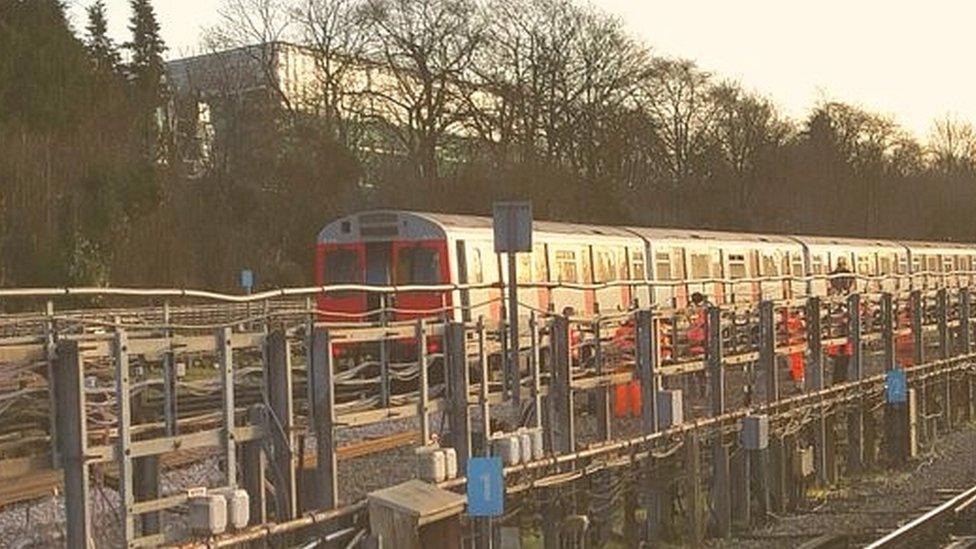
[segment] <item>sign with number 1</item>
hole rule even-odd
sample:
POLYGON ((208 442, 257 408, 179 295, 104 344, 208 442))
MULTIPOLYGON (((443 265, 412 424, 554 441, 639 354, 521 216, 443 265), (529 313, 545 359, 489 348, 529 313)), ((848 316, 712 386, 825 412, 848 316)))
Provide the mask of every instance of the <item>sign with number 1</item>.
POLYGON ((484 517, 499 516, 503 514, 504 504, 504 482, 502 468, 502 462, 500 457, 476 457, 468 460, 466 476, 467 476, 467 491, 468 515, 474 517, 484 517))

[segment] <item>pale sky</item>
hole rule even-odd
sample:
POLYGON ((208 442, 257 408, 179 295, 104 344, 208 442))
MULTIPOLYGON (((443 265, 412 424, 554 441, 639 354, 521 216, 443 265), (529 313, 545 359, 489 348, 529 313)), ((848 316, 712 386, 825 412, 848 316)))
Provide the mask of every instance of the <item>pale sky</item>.
MULTIPOLYGON (((801 118, 819 99, 840 100, 890 115, 921 138, 926 136, 932 120, 948 113, 976 122, 976 34, 972 26, 976 18, 976 3, 963 0, 931 0, 908 3, 901 0, 820 0, 816 2, 772 0, 593 0, 593 4, 621 17, 632 32, 651 46, 656 53, 689 58, 719 76, 738 80, 746 87, 768 96, 788 115, 801 118)), ((179 57, 197 51, 202 28, 215 24, 218 0, 154 0, 164 37, 170 48, 169 57, 179 57)), ((128 0, 107 0, 111 30, 119 43, 127 38, 128 0)), ((77 29, 83 28, 85 0, 68 0, 77 29)))

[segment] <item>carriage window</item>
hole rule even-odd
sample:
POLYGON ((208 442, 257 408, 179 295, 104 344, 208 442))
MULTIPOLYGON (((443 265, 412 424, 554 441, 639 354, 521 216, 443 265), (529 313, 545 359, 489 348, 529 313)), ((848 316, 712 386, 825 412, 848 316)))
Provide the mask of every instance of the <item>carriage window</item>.
POLYGON ((803 255, 799 252, 791 252, 792 264, 792 274, 796 276, 801 276, 805 274, 805 270, 804 266, 803 255))
POLYGON ((638 280, 643 280, 646 278, 645 271, 644 254, 642 250, 633 250, 631 256, 631 274, 633 279, 638 280))
POLYGON ((783 275, 788 275, 791 273, 791 269, 790 256, 789 252, 783 252, 781 255, 781 269, 780 273, 783 275))
POLYGON ((469 247, 467 271, 468 283, 479 284, 484 282, 484 272, 481 248, 473 247, 469 247))
POLYGON ((902 275, 907 274, 908 270, 908 261, 907 256, 903 255, 897 258, 897 274, 902 275))
POLYGON ((748 276, 746 267, 745 256, 742 254, 731 254, 728 256, 729 270, 729 276, 733 279, 745 278, 748 276))
POLYGON ((440 254, 436 251, 428 248, 418 247, 402 249, 398 252, 396 278, 397 284, 435 284, 440 282, 440 254))
POLYGON ((961 272, 967 272, 971 270, 971 257, 967 256, 957 256, 957 270, 961 272))
POLYGON ((593 275, 591 265, 591 255, 589 246, 585 246, 581 255, 582 273, 582 282, 588 284, 593 282, 593 275))
POLYGON ((672 278, 670 255, 666 252, 655 253, 655 263, 657 278, 659 280, 671 280, 672 278))
POLYGON ((943 272, 954 272, 954 258, 951 256, 943 256, 943 272))
POLYGON ((872 275, 874 270, 872 262, 872 258, 870 254, 857 254, 857 273, 863 275, 872 275))
POLYGON ((535 244, 532 253, 534 260, 534 273, 538 281, 549 281, 548 272, 548 268, 544 244, 535 244))
POLYGON ((358 253, 354 250, 346 249, 336 249, 326 253, 324 260, 324 267, 323 271, 325 284, 340 284, 359 283, 363 282, 363 274, 360 268, 358 253))
POLYGON ((811 270, 812 274, 817 275, 824 273, 824 263, 822 255, 811 255, 811 270))
POLYGON ((614 251, 615 259, 618 267, 617 272, 617 280, 626 280, 629 278, 628 273, 626 252, 624 248, 616 248, 614 251))
POLYGON ((891 274, 893 271, 893 265, 892 258, 889 254, 884 254, 879 257, 880 274, 885 275, 891 274))
POLYGON ((594 249, 594 282, 607 282, 615 280, 617 268, 617 259, 614 250, 604 248, 600 249, 594 249))
POLYGON ((517 253, 518 262, 517 281, 520 283, 527 283, 533 281, 533 266, 532 255, 528 253, 517 253))
POLYGON ((927 261, 927 270, 930 272, 941 272, 939 259, 939 255, 930 255, 926 257, 927 261))
POLYGON ((710 277, 711 271, 711 255, 707 253, 697 253, 691 252, 691 279, 705 279, 710 277))
POLYGON ((568 282, 573 283, 578 282, 578 272, 575 252, 571 251, 556 251, 554 255, 555 257, 555 269, 558 282, 568 282))
POLYGON ((684 248, 677 247, 673 249, 672 258, 672 274, 675 280, 682 280, 686 278, 684 258, 685 257, 684 248))
POLYGON ((761 265, 762 269, 760 275, 767 277, 774 277, 779 275, 776 257, 773 253, 762 253, 761 265))
POLYGON ((912 273, 918 273, 922 271, 922 268, 924 256, 918 255, 912 257, 912 273))

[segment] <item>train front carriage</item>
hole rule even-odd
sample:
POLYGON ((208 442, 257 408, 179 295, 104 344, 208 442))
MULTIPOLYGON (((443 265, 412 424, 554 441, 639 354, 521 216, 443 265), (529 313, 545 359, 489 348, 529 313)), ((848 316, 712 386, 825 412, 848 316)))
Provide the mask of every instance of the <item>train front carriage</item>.
MULTIPOLYGON (((447 235, 442 226, 429 218, 418 214, 390 211, 386 212, 368 212, 341 218, 327 225, 318 235, 316 261, 316 283, 320 285, 361 284, 384 286, 432 285, 451 283, 454 270, 448 251, 447 235)), ((388 320, 404 320, 425 316, 437 315, 450 310, 453 295, 447 291, 401 291, 390 293, 345 291, 341 292, 324 292, 316 298, 321 319, 328 321, 375 321, 380 319, 380 311, 386 308, 388 320)))

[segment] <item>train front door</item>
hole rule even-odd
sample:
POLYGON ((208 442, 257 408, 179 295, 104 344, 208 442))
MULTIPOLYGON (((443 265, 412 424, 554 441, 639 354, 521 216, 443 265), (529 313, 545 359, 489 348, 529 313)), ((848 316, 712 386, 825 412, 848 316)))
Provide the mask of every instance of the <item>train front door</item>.
MULTIPOLYGON (((392 242, 368 242, 365 247, 366 251, 365 265, 366 265, 365 281, 367 285, 382 286, 389 286, 392 281, 391 272, 392 242)), ((379 321, 379 314, 373 312, 379 310, 383 304, 382 294, 375 292, 369 292, 366 297, 367 311, 372 313, 368 316, 370 321, 379 321)), ((388 298, 385 303, 387 307, 392 306, 388 298)))

